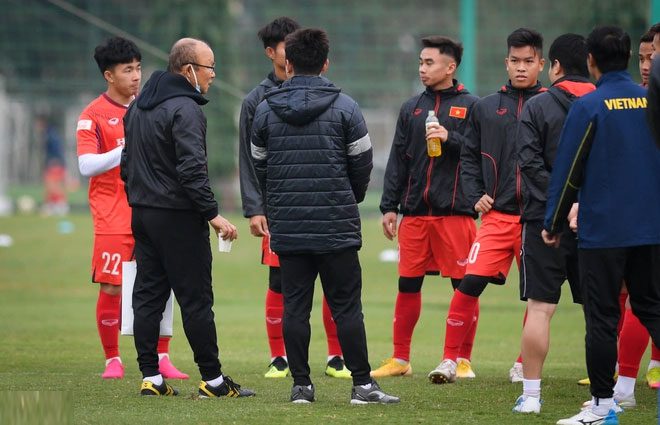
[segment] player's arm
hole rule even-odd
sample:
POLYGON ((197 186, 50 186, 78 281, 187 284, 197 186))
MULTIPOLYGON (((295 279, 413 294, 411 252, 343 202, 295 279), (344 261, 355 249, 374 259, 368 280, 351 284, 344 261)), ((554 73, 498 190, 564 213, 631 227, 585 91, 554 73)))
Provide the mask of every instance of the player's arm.
POLYGON ((535 199, 543 200, 545 198, 550 178, 550 173, 546 168, 543 154, 546 141, 544 138, 542 131, 544 124, 537 111, 532 103, 526 103, 523 108, 521 115, 520 121, 517 127, 516 144, 517 159, 522 174, 526 184, 526 191, 530 193, 535 199))
POLYGON ((591 118, 588 112, 582 104, 576 103, 570 109, 563 128, 549 186, 544 227, 548 234, 555 235, 561 232, 573 203, 577 200, 577 195, 582 182, 584 168, 592 145, 595 128, 595 123, 591 118))
POLYGON ((98 135, 98 124, 94 118, 85 112, 80 117, 78 121, 76 134, 77 140, 77 144, 78 164, 80 173, 85 177, 90 177, 98 175, 118 166, 120 163, 121 152, 122 148, 118 147, 108 152, 99 152, 100 141, 98 135))
POLYGON ((201 213, 206 220, 210 221, 218 215, 218 205, 211 190, 207 168, 206 145, 206 120, 199 105, 189 102, 175 111, 171 129, 176 159, 176 168, 178 176, 178 180, 197 211, 201 213))
POLYGON ((262 196, 251 155, 251 129, 254 117, 256 106, 254 99, 248 97, 242 103, 239 121, 239 176, 240 188, 243 212, 244 217, 248 218, 259 215, 265 215, 265 210, 262 200, 262 196))
POLYGON ((461 173, 460 177, 464 193, 470 205, 473 205, 478 212, 483 212, 476 204, 487 201, 486 197, 491 199, 486 192, 483 180, 482 169, 481 138, 481 131, 480 120, 481 116, 480 107, 481 102, 477 102, 474 106, 472 112, 469 116, 460 155, 461 167, 461 173))

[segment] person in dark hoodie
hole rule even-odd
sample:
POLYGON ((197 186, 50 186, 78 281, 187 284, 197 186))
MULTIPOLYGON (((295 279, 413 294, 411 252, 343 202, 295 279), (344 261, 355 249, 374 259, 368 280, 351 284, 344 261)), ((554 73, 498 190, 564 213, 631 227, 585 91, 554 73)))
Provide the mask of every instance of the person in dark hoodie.
MULTIPOLYGON (((395 304, 393 325, 393 355, 371 374, 375 377, 411 375, 412 371, 410 363, 410 349, 413 332, 421 311, 421 290, 425 273, 433 271, 450 278, 453 286, 457 287, 464 276, 468 253, 476 232, 476 213, 463 194, 459 176, 459 158, 468 116, 473 103, 478 100, 453 78, 461 61, 463 49, 462 44, 444 36, 430 36, 422 39, 422 48, 419 59, 419 77, 427 90, 406 101, 401 108, 385 174, 385 181, 380 205, 384 235, 391 240, 397 236, 397 217, 400 212, 403 217, 398 229, 399 249, 399 266, 398 293, 395 304), (441 156, 429 156, 426 139, 425 119, 432 110, 441 124, 434 129, 442 143, 441 156)), ((475 377, 469 361, 477 323, 476 312, 472 330, 461 348, 459 366, 461 377, 475 377)))
POLYGON ((279 88, 269 91, 256 111, 252 129, 251 149, 257 175, 266 200, 266 210, 271 239, 271 248, 280 258, 284 304, 283 332, 293 383, 290 400, 294 403, 310 403, 316 399, 308 362, 310 335, 309 320, 316 276, 320 275, 323 290, 337 326, 339 339, 348 369, 352 372, 353 386, 351 404, 380 403, 396 403, 400 400, 383 392, 371 377, 361 302, 361 271, 358 255, 362 243, 360 215, 357 204, 364 199, 372 167, 372 146, 364 119, 357 103, 324 77, 319 76, 328 69, 329 42, 325 31, 318 29, 300 29, 285 38, 286 74, 292 77, 279 88))
MULTIPOLYGON (((542 35, 532 29, 520 28, 511 33, 507 39, 508 54, 505 62, 510 81, 497 92, 479 100, 473 106, 461 151, 461 182, 469 203, 477 213, 483 214, 481 224, 469 253, 465 275, 452 297, 447 317, 443 361, 428 374, 431 382, 438 384, 451 383, 456 381, 457 360, 461 346, 470 332, 477 307, 479 297, 489 283, 504 284, 514 256, 518 261, 521 243, 521 230, 520 217, 522 205, 520 176, 515 163, 515 141, 517 125, 525 102, 544 90, 537 78, 543 68, 542 47, 542 35)), ((520 356, 508 374, 512 382, 522 381, 522 368, 520 356)))
POLYGON ((168 71, 154 71, 136 101, 131 104, 124 118, 126 142, 121 157, 121 175, 132 211, 132 228, 135 239, 135 253, 137 272, 132 300, 134 313, 134 336, 140 369, 143 375, 141 394, 148 396, 177 395, 177 391, 166 383, 159 372, 156 348, 162 312, 172 289, 181 309, 184 329, 202 378, 198 391, 200 397, 242 397, 255 395, 253 391, 244 389, 222 373, 218 355, 216 328, 214 323, 209 224, 224 239, 233 240, 238 236, 235 226, 218 214, 218 206, 210 187, 207 169, 206 142, 206 118, 200 107, 208 102, 205 96, 215 75, 214 53, 205 42, 188 37, 175 42, 170 52, 168 71))
POLYGON ((583 36, 575 34, 565 34, 558 37, 550 47, 548 55, 550 63, 548 75, 552 85, 546 92, 532 98, 524 104, 516 139, 516 151, 524 187, 521 221, 523 225, 520 276, 520 298, 527 303, 527 316, 522 333, 523 393, 517 400, 513 411, 523 413, 540 413, 541 380, 543 364, 549 348, 550 321, 555 311, 561 295, 561 285, 568 278, 574 302, 581 303, 577 257, 577 243, 575 234, 567 225, 563 231, 561 248, 557 250, 547 246, 541 237, 547 190, 561 132, 565 118, 572 103, 577 98, 594 90, 595 86, 588 79, 586 42, 583 36))
MULTIPOLYGON (((264 375, 267 378, 283 378, 290 374, 282 331, 283 301, 281 286, 281 274, 278 257, 270 248, 270 241, 263 199, 252 161, 250 143, 251 129, 255 110, 264 97, 265 93, 277 87, 286 79, 285 62, 285 36, 300 28, 297 22, 287 17, 280 17, 269 23, 259 30, 258 35, 263 43, 266 56, 272 61, 273 69, 264 80, 249 93, 242 102, 239 123, 239 170, 241 197, 244 217, 248 218, 252 235, 262 238, 262 264, 269 266, 269 279, 265 305, 265 320, 271 359, 268 369, 264 375)), ((325 373, 329 376, 341 378, 350 378, 350 372, 344 365, 343 354, 338 340, 336 327, 327 303, 324 298, 322 310, 323 321, 327 337, 328 357, 325 373)))

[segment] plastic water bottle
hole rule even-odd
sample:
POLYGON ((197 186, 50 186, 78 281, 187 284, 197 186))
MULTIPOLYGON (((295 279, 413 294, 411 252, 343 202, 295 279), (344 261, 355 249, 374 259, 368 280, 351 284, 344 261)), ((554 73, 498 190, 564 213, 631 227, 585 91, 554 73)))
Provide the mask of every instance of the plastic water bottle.
MULTIPOLYGON (((430 157, 438 157, 442 154, 441 140, 437 137, 427 139, 427 152, 430 157)), ((428 131, 430 125, 435 124, 439 125, 439 121, 435 114, 434 110, 429 110, 428 115, 425 122, 425 126, 428 131)))

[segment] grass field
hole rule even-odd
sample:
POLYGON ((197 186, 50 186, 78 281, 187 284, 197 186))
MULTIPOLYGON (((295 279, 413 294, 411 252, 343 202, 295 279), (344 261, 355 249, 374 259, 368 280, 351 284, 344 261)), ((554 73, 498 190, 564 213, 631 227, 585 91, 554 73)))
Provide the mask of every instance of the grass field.
MULTIPOLYGON (((513 270, 507 286, 488 288, 481 300, 481 317, 472 361, 478 378, 438 387, 427 382, 426 374, 439 362, 444 338, 444 322, 451 293, 450 282, 434 277, 427 278, 423 291, 423 312, 414 336, 412 351, 413 378, 381 379, 383 388, 402 397, 401 404, 389 406, 349 406, 350 381, 327 378, 323 375, 326 348, 317 295, 312 321, 313 332, 310 353, 312 376, 317 388, 317 402, 311 405, 293 405, 288 402, 291 380, 265 380, 262 376, 269 361, 263 314, 267 272, 259 262, 259 240, 250 236, 244 218, 233 216, 240 235, 230 254, 214 253, 215 310, 223 370, 244 386, 257 390, 256 399, 200 400, 195 397, 198 375, 177 314, 171 352, 176 365, 192 375, 191 381, 171 381, 182 392, 179 398, 141 398, 138 394, 140 378, 131 337, 122 337, 120 343, 127 374, 124 380, 105 382, 101 379, 103 357, 94 321, 97 287, 88 281, 92 238, 91 219, 86 215, 69 216, 74 232, 64 233, 59 219, 30 216, 0 218, 0 234, 10 234, 15 242, 10 248, 0 247, 0 423, 159 424, 243 424, 320 423, 549 424, 576 413, 581 403, 590 397, 587 389, 576 386, 576 380, 586 376, 584 361, 584 324, 580 309, 564 298, 553 321, 551 349, 544 372, 543 411, 540 416, 519 416, 510 412, 522 385, 507 382, 508 370, 517 355, 524 304, 518 301, 517 275, 513 270)), ((378 216, 364 218, 364 247, 361 252, 364 280, 363 300, 372 368, 391 354, 391 320, 397 288, 396 264, 378 262, 379 251, 396 246, 382 237, 378 216)), ((639 379, 637 389, 638 408, 621 414, 621 424, 651 424, 656 422, 656 395, 639 379)), ((645 372, 647 356, 640 369, 645 372)))

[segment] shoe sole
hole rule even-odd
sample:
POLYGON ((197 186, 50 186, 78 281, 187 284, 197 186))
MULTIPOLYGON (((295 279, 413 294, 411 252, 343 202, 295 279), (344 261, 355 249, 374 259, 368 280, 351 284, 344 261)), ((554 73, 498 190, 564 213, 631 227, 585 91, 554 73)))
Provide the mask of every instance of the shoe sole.
POLYGON ((451 380, 451 379, 442 374, 438 373, 439 374, 429 374, 428 378, 429 378, 430 382, 434 384, 447 384, 454 383, 455 379, 451 380))
POLYGON ((371 377, 378 378, 399 377, 412 377, 413 375, 412 370, 413 369, 409 368, 402 373, 391 374, 387 374, 373 373, 376 371, 371 371, 370 374, 371 377))
POLYGON ((392 402, 372 401, 365 401, 361 400, 351 399, 350 404, 353 405, 357 405, 376 404, 395 404, 399 402, 392 402))
POLYGON ((462 375, 457 374, 456 377, 458 379, 472 379, 476 378, 476 376, 473 372, 472 374, 468 374, 462 375))
POLYGON ((295 400, 291 402, 294 404, 311 404, 312 402, 312 401, 301 399, 299 400, 295 400))

